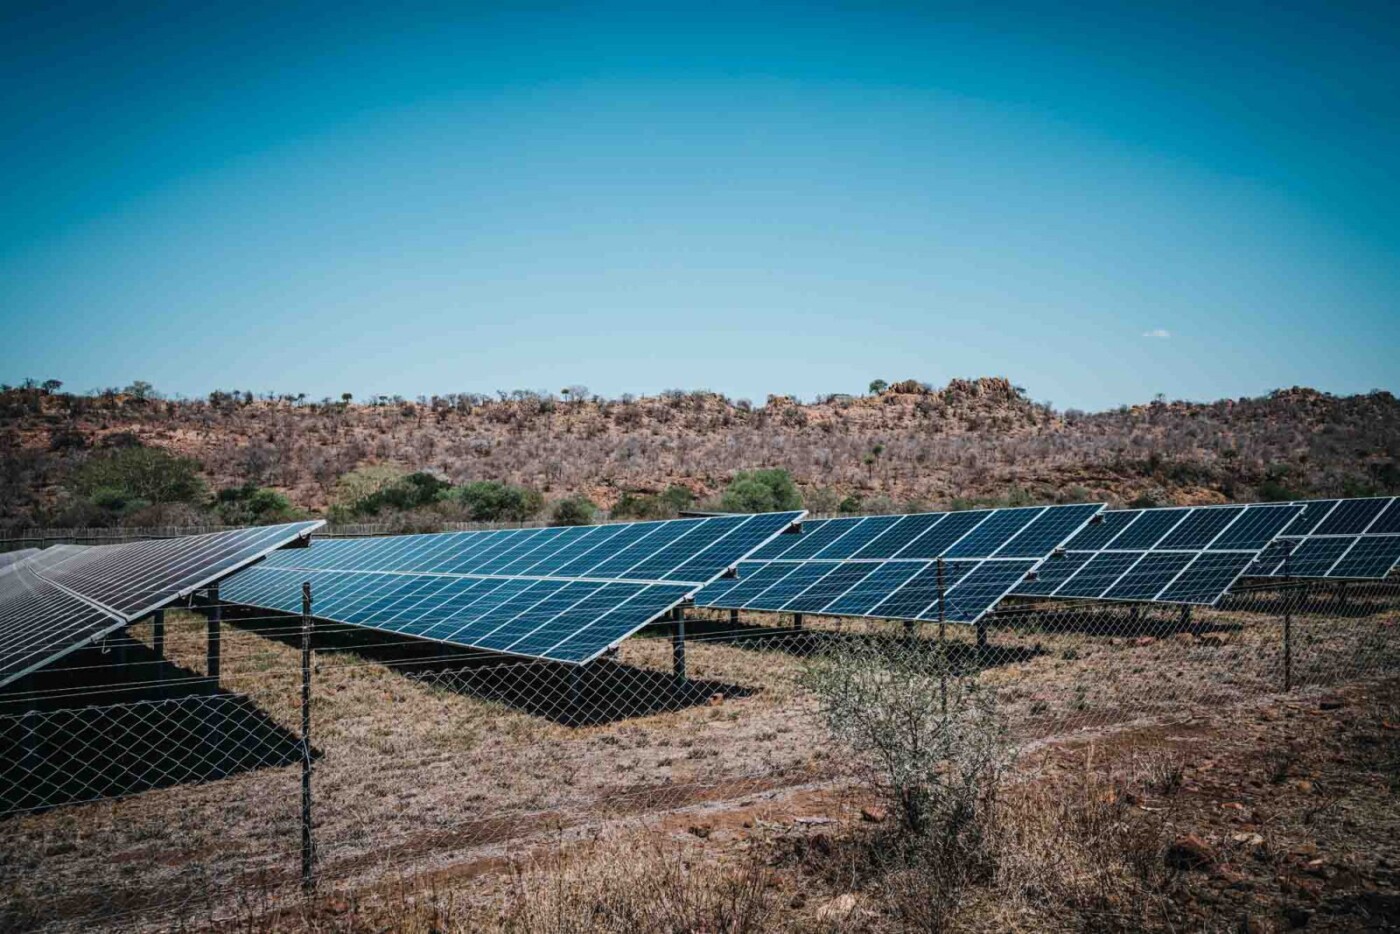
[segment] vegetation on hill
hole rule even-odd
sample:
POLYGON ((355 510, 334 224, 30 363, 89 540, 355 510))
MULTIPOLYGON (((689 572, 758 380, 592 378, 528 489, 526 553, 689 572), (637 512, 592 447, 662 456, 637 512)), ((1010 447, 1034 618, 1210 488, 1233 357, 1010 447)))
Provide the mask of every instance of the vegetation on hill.
POLYGON ((808 403, 774 394, 761 406, 706 391, 666 391, 655 397, 602 399, 575 385, 563 393, 450 394, 413 400, 381 396, 362 402, 220 390, 200 400, 164 399, 148 382, 84 395, 64 393, 58 380, 0 388, 0 527, 45 524, 163 524, 200 521, 266 521, 306 513, 424 528, 448 520, 584 519, 587 502, 620 518, 655 518, 689 508, 761 509, 803 505, 822 514, 1103 499, 1120 504, 1193 503, 1400 492, 1400 404, 1385 390, 1345 398, 1297 387, 1261 397, 1203 403, 1156 401, 1104 412, 1059 411, 1002 378, 983 378, 935 388, 915 381, 872 381, 869 396, 830 395, 808 403))

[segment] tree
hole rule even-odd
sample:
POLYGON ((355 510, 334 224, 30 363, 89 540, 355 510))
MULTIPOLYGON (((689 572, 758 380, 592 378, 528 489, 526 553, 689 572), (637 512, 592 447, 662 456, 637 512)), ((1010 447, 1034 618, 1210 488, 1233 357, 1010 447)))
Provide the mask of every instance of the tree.
POLYGON ((41 391, 50 395, 57 393, 63 384, 62 381, 55 379, 47 379, 40 386, 41 391))
POLYGON ((478 481, 464 485, 452 492, 452 496, 463 505, 474 521, 523 521, 538 513, 544 503, 541 494, 528 488, 515 486, 497 481, 478 481))
POLYGON ((577 494, 556 502, 551 511, 551 524, 557 526, 578 526, 591 524, 594 520, 597 508, 593 502, 581 494, 577 494))
POLYGON ((869 385, 869 392, 873 395, 878 395, 884 392, 888 387, 887 381, 880 379, 875 379, 869 385))
POLYGON ((145 401, 158 398, 158 394, 151 383, 143 380, 134 380, 123 392, 138 401, 145 401))
POLYGON ((753 513, 801 509, 802 497, 789 473, 781 467, 738 472, 722 494, 721 503, 723 510, 732 512, 753 513))
POLYGON ((223 489, 216 495, 215 508, 222 522, 229 525, 256 525, 295 520, 301 515, 282 493, 249 483, 243 486, 223 489))
POLYGON ((175 503, 200 504, 205 497, 205 486, 199 474, 199 463, 191 458, 179 457, 155 447, 130 446, 118 448, 91 458, 80 467, 72 479, 72 486, 75 491, 107 511, 120 513, 129 512, 147 505, 162 505, 175 503))

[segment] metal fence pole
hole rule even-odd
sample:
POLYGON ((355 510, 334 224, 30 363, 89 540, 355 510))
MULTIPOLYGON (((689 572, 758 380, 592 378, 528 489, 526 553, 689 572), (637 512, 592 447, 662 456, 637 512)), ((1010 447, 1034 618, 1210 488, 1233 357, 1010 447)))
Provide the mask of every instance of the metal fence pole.
POLYGON ((160 658, 164 658, 165 646, 165 619, 163 610, 156 610, 153 614, 153 650, 156 656, 160 658))
POLYGON ((685 614, 684 607, 678 605, 673 612, 673 618, 675 622, 673 641, 673 670, 676 680, 684 683, 687 679, 685 633, 685 614))
POLYGON ((1284 583, 1284 611, 1283 628, 1284 656, 1283 660, 1284 676, 1284 692, 1291 692, 1292 684, 1292 601, 1290 569, 1290 558, 1292 549, 1291 545, 1286 548, 1283 565, 1284 583))
POLYGON ((221 659, 221 608, 219 586, 215 583, 209 587, 207 593, 211 606, 207 619, 207 674, 214 688, 217 688, 220 677, 221 659))
POLYGON ((302 644, 301 711, 302 796, 301 804, 302 856, 302 889, 308 893, 314 888, 314 845, 312 833, 312 804, 311 783, 312 763, 310 703, 311 699, 312 595, 310 582, 304 582, 302 586, 302 644))
POLYGON ((949 663, 946 641, 946 593, 944 577, 944 558, 938 557, 936 568, 936 579, 938 594, 938 632, 940 651, 940 692, 941 712, 946 718, 947 710, 947 679, 949 663))

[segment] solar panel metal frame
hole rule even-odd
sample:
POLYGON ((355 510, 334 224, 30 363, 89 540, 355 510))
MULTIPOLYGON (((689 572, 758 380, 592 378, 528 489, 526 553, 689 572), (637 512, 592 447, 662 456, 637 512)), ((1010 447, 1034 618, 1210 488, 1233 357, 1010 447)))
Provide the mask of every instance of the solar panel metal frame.
POLYGON ((1400 564, 1400 550, 1379 576, 1364 576, 1333 573, 1367 541, 1383 539, 1390 543, 1400 541, 1400 532, 1375 532, 1371 531, 1384 519, 1389 522, 1400 516, 1400 497, 1362 497, 1297 501, 1304 510, 1321 506, 1321 514, 1304 534, 1290 536, 1286 528, 1273 542, 1270 549, 1266 549, 1245 576, 1255 578, 1352 581, 1383 580, 1390 576, 1400 564), (1291 558, 1310 541, 1353 539, 1332 561, 1323 575, 1299 574, 1291 565, 1291 558), (1384 502, 1362 531, 1342 533, 1317 533, 1344 504, 1370 501, 1384 502))
POLYGON ((1052 593, 1033 592, 1034 580, 1011 592, 1011 596, 1039 599, 1098 601, 1185 606, 1214 606, 1243 577, 1254 562, 1282 533, 1282 529, 1296 519, 1301 510, 1298 504, 1273 502, 1203 506, 1166 507, 1135 510, 1117 510, 1100 513, 1104 522, 1131 513, 1137 514, 1097 549, 1074 549, 1072 540, 1067 541, 1066 548, 1055 557, 1088 556, 1052 593), (1249 560, 1241 560, 1240 568, 1223 576, 1224 585, 1210 590, 1215 595, 1209 600, 1168 599, 1164 596, 1208 555, 1255 556, 1249 560), (1212 549, 1213 545, 1224 537, 1252 511, 1282 511, 1291 508, 1292 516, 1259 548, 1212 549), (1175 571, 1167 581, 1150 596, 1108 596, 1144 562, 1155 556, 1192 555, 1192 559, 1175 571), (1239 510, 1238 515, 1216 531, 1207 544, 1199 548, 1159 548, 1195 515, 1210 510, 1239 510), (1083 571, 1102 555, 1136 555, 1130 562, 1093 596, 1082 593, 1061 593, 1083 571), (1180 517, 1163 530, 1145 547, 1117 548, 1111 547, 1139 525, 1144 517, 1155 518, 1179 511, 1180 517))
MULTIPOLYGON (((688 566, 724 538, 739 531, 757 519, 787 517, 783 524, 702 580, 678 580, 659 578, 603 577, 591 575, 509 574, 502 573, 285 567, 289 557, 279 566, 264 565, 249 571, 259 574, 294 570, 298 575, 331 574, 469 581, 502 581, 501 586, 481 595, 472 605, 513 581, 562 584, 531 606, 501 623, 484 637, 489 637, 565 590, 569 584, 594 584, 599 585, 534 629, 509 644, 513 647, 611 586, 626 585, 638 587, 637 591, 618 603, 619 607, 646 594, 651 588, 662 587, 672 591, 674 597, 641 620, 581 658, 566 658, 547 654, 579 637, 614 609, 599 614, 595 620, 567 634, 542 653, 512 651, 510 647, 485 646, 468 641, 435 636, 409 630, 341 619, 333 614, 321 615, 312 605, 315 618, 391 634, 531 660, 578 666, 589 664, 617 644, 694 598, 708 584, 730 572, 748 555, 769 544, 774 539, 799 526, 806 515, 805 509, 778 513, 730 514, 682 519, 589 526, 582 532, 602 538, 596 545, 560 564, 563 568, 614 539, 623 537, 629 527, 658 526, 640 537, 645 539, 663 527, 692 522, 697 530, 716 520, 733 519, 745 520, 715 540, 701 544, 695 553, 678 560, 673 572, 688 566)), ((446 542, 451 537, 482 536, 482 543, 468 554, 491 553, 493 560, 517 547, 508 544, 492 554, 483 536, 497 536, 502 543, 514 538, 542 537, 549 529, 449 533, 416 537, 446 542)), ((625 570, 640 567, 691 533, 687 531, 662 541, 657 549, 633 561, 625 570)), ((239 599, 236 579, 230 602, 265 610, 288 613, 288 607, 239 599)), ((400 542, 414 536, 388 536, 354 540, 363 544, 355 552, 371 552, 379 542, 400 542)), ((556 534, 524 554, 538 550, 551 541, 566 538, 569 528, 559 528, 556 534)), ((612 557, 626 552, 638 542, 628 541, 612 557)), ((433 554, 434 542, 422 541, 427 554, 433 554)), ((479 616, 458 628, 457 633, 484 617, 479 616)), ((543 562, 538 561, 524 568, 528 570, 543 562)), ((520 556, 515 556, 506 566, 514 564, 520 556)))
MULTIPOLYGON (((696 606, 718 609, 751 610, 759 612, 801 612, 805 614, 913 622, 939 622, 973 626, 1058 547, 1076 535, 1106 508, 1103 504, 1063 504, 1046 506, 863 517, 822 520, 804 523, 804 536, 814 523, 852 523, 853 527, 822 547, 813 558, 785 559, 783 555, 798 547, 796 543, 775 556, 740 562, 740 583, 746 564, 751 575, 771 566, 831 565, 832 569, 778 605, 763 605, 763 594, 782 583, 781 579, 738 606, 725 601, 725 595, 735 587, 725 587, 708 602, 701 591, 696 606), (946 583, 941 598, 936 596, 917 613, 874 613, 924 574, 936 570, 939 556, 946 556, 991 522, 1014 512, 1034 513, 986 555, 974 557, 943 557, 945 575, 958 574, 952 583, 946 583), (827 612, 877 572, 872 571, 856 580, 852 585, 817 609, 792 610, 787 607, 844 567, 863 564, 879 568, 908 566, 909 570, 885 595, 870 604, 870 612, 827 612), (821 558, 822 554, 867 521, 892 518, 898 520, 879 534, 886 534, 904 520, 931 515, 944 517, 924 528, 915 538, 903 544, 892 557, 866 558, 821 558), (999 556, 1038 520, 1054 510, 1085 509, 1084 517, 1065 531, 1052 546, 1033 555, 999 556), (966 618, 958 618, 957 589, 986 566, 1025 566, 989 603, 985 595, 977 599, 980 607, 966 618), (954 516, 963 518, 979 514, 983 517, 941 547, 937 556, 914 558, 899 557, 954 516)), ((873 544, 873 539, 862 546, 861 551, 873 544)))
MULTIPOLYGON (((54 546, 15 565, 16 572, 34 578, 23 582, 30 593, 47 588, 69 600, 78 602, 108 622, 86 627, 79 638, 33 662, 0 677, 2 687, 43 668, 87 644, 96 642, 158 610, 228 577, 263 559, 268 554, 305 538, 326 524, 324 520, 309 521, 169 539, 155 539, 116 545, 92 546, 54 546), (260 547, 226 567, 181 583, 180 587, 128 611, 113 608, 80 588, 64 584, 54 578, 60 575, 64 565, 76 559, 96 562, 123 549, 132 558, 157 553, 162 546, 180 553, 252 530, 269 532, 281 528, 288 529, 288 534, 270 539, 266 547, 260 547), (45 553, 54 552, 49 562, 44 561, 45 553)), ((2 599, 8 602, 13 598, 7 592, 2 599)))

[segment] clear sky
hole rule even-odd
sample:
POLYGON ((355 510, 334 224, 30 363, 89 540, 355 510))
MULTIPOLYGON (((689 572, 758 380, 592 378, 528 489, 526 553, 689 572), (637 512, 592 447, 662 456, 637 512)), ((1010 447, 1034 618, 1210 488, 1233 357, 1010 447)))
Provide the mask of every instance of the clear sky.
POLYGON ((169 394, 201 395, 216 387, 358 396, 586 385, 604 395, 706 387, 738 397, 861 391, 871 379, 1004 375, 1060 407, 1100 408, 1165 395, 1203 400, 1301 384, 1341 393, 1400 387, 1400 11, 1392 4, 1186 4, 1146 11, 1138 4, 703 5, 241 4, 9 4, 0 13, 0 382, 57 377, 76 391, 146 379, 169 394))

